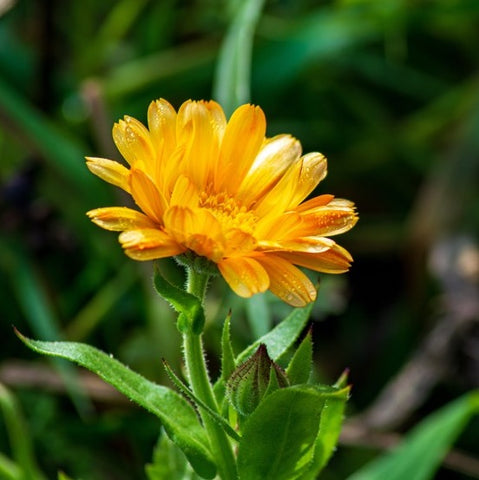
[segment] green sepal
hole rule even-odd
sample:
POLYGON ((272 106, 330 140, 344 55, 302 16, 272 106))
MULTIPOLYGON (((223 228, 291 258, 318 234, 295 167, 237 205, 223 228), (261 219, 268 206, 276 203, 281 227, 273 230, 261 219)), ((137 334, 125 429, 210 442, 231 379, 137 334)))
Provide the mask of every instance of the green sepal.
POLYGON ((205 316, 203 307, 199 298, 172 284, 168 280, 163 277, 157 264, 155 264, 154 275, 154 286, 158 293, 179 313, 177 324, 178 330, 182 333, 192 332, 199 335, 202 331, 205 323, 205 316))
POLYGON ((233 349, 232 347, 230 333, 230 329, 231 311, 227 316, 223 325, 221 345, 222 345, 221 366, 221 377, 225 383, 233 372, 236 366, 233 349))
POLYGON ((226 386, 227 396, 234 408, 243 416, 248 416, 254 411, 266 395, 279 388, 285 387, 289 385, 285 372, 276 364, 270 359, 265 345, 261 344, 253 355, 237 367, 228 380, 226 386))
POLYGON ((346 387, 348 384, 349 370, 347 367, 342 373, 335 383, 334 386, 334 387, 339 388, 341 389, 346 387))
POLYGON ((280 388, 284 388, 290 385, 289 381, 283 369, 276 364, 273 363, 270 369, 270 376, 269 381, 264 397, 269 395, 280 388))
POLYGON ((287 375, 291 385, 302 384, 308 383, 312 370, 313 354, 312 333, 311 328, 295 352, 286 370, 287 375))
POLYGON ((216 263, 212 261, 205 257, 197 255, 197 254, 190 250, 189 250, 184 253, 176 256, 174 258, 177 263, 187 269, 191 269, 197 273, 197 274, 211 276, 217 276, 219 273, 219 271, 216 263))
POLYGON ((32 340, 25 337, 16 331, 18 337, 30 348, 38 353, 68 359, 90 370, 98 375, 105 381, 160 419, 168 435, 177 446, 181 449, 196 472, 205 479, 213 479, 216 474, 216 466, 208 447, 208 439, 205 431, 199 421, 196 411, 184 398, 169 388, 154 383, 148 380, 105 353, 89 345, 73 342, 49 342, 32 340))

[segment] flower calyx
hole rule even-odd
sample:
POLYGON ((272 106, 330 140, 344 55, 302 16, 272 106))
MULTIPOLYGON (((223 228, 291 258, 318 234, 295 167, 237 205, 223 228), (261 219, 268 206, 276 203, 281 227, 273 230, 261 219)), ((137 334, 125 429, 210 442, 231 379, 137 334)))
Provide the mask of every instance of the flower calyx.
POLYGON ((247 416, 251 414, 265 397, 277 389, 289 386, 289 381, 284 370, 269 357, 266 346, 261 343, 255 353, 247 360, 236 368, 228 380, 226 386, 227 395, 232 405, 239 414, 243 416, 247 416))

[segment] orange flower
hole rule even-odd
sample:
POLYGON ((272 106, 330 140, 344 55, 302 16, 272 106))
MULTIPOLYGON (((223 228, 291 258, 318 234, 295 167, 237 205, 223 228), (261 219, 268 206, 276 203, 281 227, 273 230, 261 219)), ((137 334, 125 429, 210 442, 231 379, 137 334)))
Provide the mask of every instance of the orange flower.
POLYGON ((329 195, 321 195, 301 203, 327 174, 326 158, 320 152, 303 155, 300 142, 288 134, 265 139, 266 122, 264 114, 259 107, 247 104, 238 108, 227 123, 223 109, 214 101, 185 101, 177 113, 167 101, 161 99, 151 103, 148 112, 148 129, 136 119, 126 116, 112 127, 114 141, 130 168, 111 160, 100 158, 87 158, 88 169, 102 179, 130 193, 141 211, 123 207, 99 208, 88 212, 88 216, 102 228, 121 232, 119 239, 127 255, 136 260, 149 260, 178 255, 189 251, 215 262, 224 279, 238 295, 246 298, 269 289, 286 302, 294 306, 303 306, 317 297, 312 283, 296 265, 321 272, 340 273, 347 271, 352 260, 349 253, 328 237, 345 232, 355 225, 357 218, 352 202, 329 195))

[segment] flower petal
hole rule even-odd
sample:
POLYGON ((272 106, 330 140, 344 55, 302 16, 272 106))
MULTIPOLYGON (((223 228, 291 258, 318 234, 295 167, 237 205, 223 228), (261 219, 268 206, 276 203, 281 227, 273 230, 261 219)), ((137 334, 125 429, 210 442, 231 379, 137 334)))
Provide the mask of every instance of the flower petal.
POLYGON ((286 170, 294 161, 298 160, 301 154, 301 146, 300 142, 290 135, 278 135, 265 141, 254 161, 254 162, 242 183, 237 193, 237 197, 243 204, 248 205, 262 197, 268 191, 273 187, 286 170))
POLYGON ((221 146, 221 153, 214 180, 214 186, 216 191, 220 191, 225 190, 233 195, 238 189, 243 179, 246 175, 254 161, 264 140, 266 128, 266 122, 264 114, 261 108, 247 104, 239 107, 232 115, 226 127, 221 146))
POLYGON ((148 110, 148 124, 151 140, 154 147, 157 151, 161 153, 160 157, 168 157, 174 149, 176 145, 176 120, 177 116, 176 112, 169 102, 163 99, 159 99, 150 103, 148 110))
POLYGON ((302 203, 295 208, 295 211, 299 213, 308 211, 316 208, 322 206, 329 204, 334 200, 334 196, 330 194, 325 194, 312 198, 302 203))
POLYGON ((167 179, 167 172, 171 169, 170 164, 172 155, 176 148, 176 122, 177 114, 173 107, 164 99, 160 99, 150 103, 148 110, 148 123, 151 143, 155 151, 155 157, 153 162, 149 165, 147 170, 160 192, 166 192, 165 186, 167 179))
POLYGON ((317 253, 325 252, 335 244, 333 240, 323 237, 302 237, 288 240, 270 241, 260 241, 258 244, 262 251, 281 251, 294 252, 317 253))
POLYGON ((328 250, 324 252, 316 254, 291 252, 283 252, 276 254, 292 263, 306 268, 320 272, 336 274, 348 271, 352 261, 352 258, 348 251, 336 244, 328 250))
POLYGON ((157 227, 157 225, 148 217, 142 213, 126 207, 105 207, 87 211, 87 216, 97 225, 107 230, 115 231, 119 231, 157 227))
POLYGON ((143 261, 174 256, 184 252, 186 249, 173 240, 171 237, 161 230, 157 229, 146 229, 131 230, 120 233, 119 240, 127 255, 134 259, 143 261))
POLYGON ((256 249, 257 245, 257 241, 254 236, 237 228, 233 228, 225 233, 225 243, 226 247, 225 256, 231 257, 232 256, 243 255, 251 252, 256 249))
POLYGON ((140 162, 143 164, 143 168, 147 168, 153 166, 156 156, 148 131, 144 125, 133 117, 125 116, 124 119, 115 124, 113 128, 113 139, 118 149, 127 162, 132 166, 140 162))
POLYGON ((164 215, 165 229, 177 242, 196 252, 199 256, 204 256, 216 262, 223 256, 225 242, 221 226, 217 219, 206 209, 192 209, 187 207, 173 206, 168 209, 164 215))
POLYGON ((294 211, 290 212, 287 212, 277 217, 270 215, 259 219, 254 232, 255 236, 260 239, 274 239, 276 240, 288 237, 290 231, 296 228, 301 222, 301 218, 299 214, 294 211))
POLYGON ((121 188, 130 194, 129 176, 130 172, 126 167, 115 161, 101 158, 86 157, 87 162, 87 166, 91 172, 103 180, 121 188))
POLYGON ((331 236, 343 233, 351 229, 358 222, 358 217, 354 209, 347 207, 343 208, 331 207, 328 205, 324 207, 319 207, 311 213, 301 215, 301 222, 293 233, 303 236, 331 236))
POLYGON ((180 206, 192 208, 197 208, 199 203, 199 195, 198 190, 191 180, 184 175, 180 175, 177 179, 173 189, 169 203, 170 207, 173 206, 180 206))
POLYGON ((278 215, 290 209, 295 207, 309 194, 326 175, 327 167, 327 163, 326 159, 322 154, 316 153, 312 153, 304 156, 297 162, 291 165, 279 182, 275 186, 255 207, 255 213, 259 216, 267 217, 272 212, 278 215))
POLYGON ((298 183, 290 200, 289 208, 295 207, 306 198, 327 175, 327 159, 320 153, 315 152, 302 156, 302 167, 299 178, 298 183))
POLYGON ((267 254, 257 258, 266 271, 270 279, 270 283, 269 290, 284 301, 289 304, 296 307, 302 307, 316 299, 316 290, 314 286, 307 276, 286 259, 277 255, 267 254))
POLYGON ((183 167, 185 172, 187 172, 190 179, 202 190, 206 188, 207 181, 212 179, 212 172, 218 161, 220 142, 219 131, 221 128, 215 123, 217 120, 215 116, 211 114, 211 110, 215 110, 217 115, 218 104, 214 102, 195 102, 189 101, 182 104, 178 112, 177 125, 177 140, 178 144, 184 147, 183 167))
POLYGON ((218 262, 218 267, 222 275, 233 291, 239 296, 247 298, 257 293, 265 292, 268 289, 270 282, 268 275, 262 265, 255 259, 248 257, 234 257, 224 259, 218 262))
POLYGON ((163 214, 167 207, 166 201, 160 193, 148 175, 141 170, 137 169, 132 169, 130 179, 131 192, 134 199, 137 204, 147 215, 161 225, 163 223, 162 218, 163 214))

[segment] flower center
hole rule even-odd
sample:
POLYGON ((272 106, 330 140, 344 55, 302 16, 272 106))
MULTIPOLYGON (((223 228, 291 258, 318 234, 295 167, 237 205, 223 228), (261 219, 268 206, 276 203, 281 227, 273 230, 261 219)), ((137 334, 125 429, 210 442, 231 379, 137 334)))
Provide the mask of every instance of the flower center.
POLYGON ((237 200, 225 192, 213 194, 204 191, 200 196, 199 206, 209 210, 222 225, 223 231, 227 231, 231 229, 239 229, 248 234, 252 234, 257 220, 256 215, 244 206, 237 202, 237 200))

